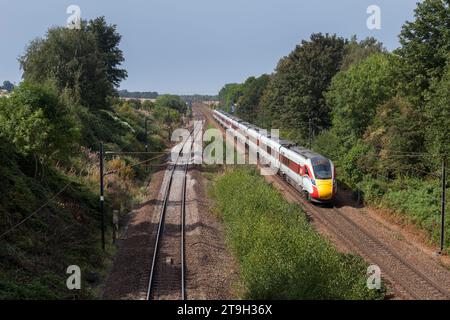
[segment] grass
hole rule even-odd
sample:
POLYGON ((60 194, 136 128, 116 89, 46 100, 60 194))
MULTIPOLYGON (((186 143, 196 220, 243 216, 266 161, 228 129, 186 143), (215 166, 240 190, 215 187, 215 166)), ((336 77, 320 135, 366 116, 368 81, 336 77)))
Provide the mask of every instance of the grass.
POLYGON ((366 284, 367 264, 360 258, 353 255, 341 254, 309 225, 303 212, 296 205, 287 203, 279 192, 265 182, 253 168, 241 167, 228 170, 223 174, 218 175, 212 189, 212 194, 216 202, 216 209, 225 224, 227 240, 241 267, 241 274, 245 289, 242 298, 249 299, 381 299, 384 293, 367 289, 366 284))

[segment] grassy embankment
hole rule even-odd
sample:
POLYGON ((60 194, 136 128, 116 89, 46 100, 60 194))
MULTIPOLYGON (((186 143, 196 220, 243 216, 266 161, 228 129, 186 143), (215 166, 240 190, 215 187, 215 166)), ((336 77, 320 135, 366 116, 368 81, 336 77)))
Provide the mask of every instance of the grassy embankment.
POLYGON ((113 209, 119 209, 122 215, 126 214, 142 196, 148 175, 142 166, 132 166, 147 157, 120 156, 114 157, 108 156, 106 160, 106 171, 118 170, 117 174, 108 175, 106 179, 106 195, 107 251, 102 252, 100 242, 100 217, 98 209, 98 187, 99 177, 97 149, 99 141, 104 141, 106 151, 144 151, 144 127, 143 120, 146 115, 149 119, 149 139, 150 151, 161 151, 168 139, 163 119, 153 110, 143 110, 138 103, 117 101, 109 110, 101 110, 95 113, 86 110, 77 112, 77 120, 82 134, 78 152, 62 165, 37 162, 33 157, 20 155, 10 143, 0 143, 0 230, 4 232, 39 208, 67 184, 71 183, 60 195, 50 202, 40 211, 0 240, 0 299, 89 299, 98 297, 99 292, 98 285, 105 277, 115 249, 111 242, 111 214, 113 209), (69 291, 66 286, 66 270, 69 265, 79 265, 82 273, 82 290, 69 291))
POLYGON ((244 291, 241 298, 258 299, 380 299, 384 296, 382 292, 367 289, 367 264, 360 258, 353 255, 339 253, 331 244, 314 230, 299 207, 284 200, 283 196, 271 186, 253 169, 246 167, 236 168, 215 176, 211 193, 216 203, 216 210, 225 224, 227 241, 240 264, 244 291))

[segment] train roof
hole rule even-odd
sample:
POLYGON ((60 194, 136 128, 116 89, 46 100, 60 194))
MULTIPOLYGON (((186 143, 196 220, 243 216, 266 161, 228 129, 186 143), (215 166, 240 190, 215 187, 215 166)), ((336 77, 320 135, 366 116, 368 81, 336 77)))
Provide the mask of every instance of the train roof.
POLYGON ((306 158, 311 159, 311 158, 322 157, 323 159, 323 156, 306 148, 299 146, 295 146, 290 148, 289 149, 301 155, 306 158))
MULTIPOLYGON (((280 137, 278 143, 283 147, 302 156, 307 159, 318 158, 325 158, 325 157, 313 151, 301 146, 299 146, 294 142, 288 139, 284 139, 280 137)), ((217 111, 230 118, 246 126, 251 129, 256 131, 263 136, 267 138, 271 138, 271 133, 256 126, 250 123, 244 121, 234 116, 229 114, 226 112, 221 110, 217 110, 217 111)))
POLYGON ((296 143, 292 141, 284 139, 279 138, 281 139, 279 141, 280 145, 281 145, 286 148, 291 148, 297 145, 296 144, 296 143))

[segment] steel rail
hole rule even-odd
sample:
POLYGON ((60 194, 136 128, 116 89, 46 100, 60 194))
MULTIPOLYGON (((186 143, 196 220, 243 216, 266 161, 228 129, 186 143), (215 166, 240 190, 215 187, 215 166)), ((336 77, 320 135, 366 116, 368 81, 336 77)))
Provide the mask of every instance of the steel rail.
MULTIPOLYGON (((177 157, 172 166, 164 193, 164 200, 161 208, 154 248, 149 280, 148 285, 146 299, 150 301, 153 290, 155 274, 156 274, 156 263, 158 258, 160 238, 162 236, 167 206, 174 174, 176 168, 180 159, 181 154, 183 154, 186 143, 191 139, 192 135, 195 131, 194 127, 187 138, 184 142, 177 155, 177 157)), ((185 283, 185 230, 184 226, 185 224, 186 202, 186 190, 187 174, 189 163, 189 159, 184 166, 184 172, 182 188, 181 215, 181 224, 180 228, 181 234, 181 246, 180 250, 181 260, 181 299, 184 300, 186 296, 185 283)), ((189 151, 191 155, 195 139, 195 136, 192 140, 189 151)))

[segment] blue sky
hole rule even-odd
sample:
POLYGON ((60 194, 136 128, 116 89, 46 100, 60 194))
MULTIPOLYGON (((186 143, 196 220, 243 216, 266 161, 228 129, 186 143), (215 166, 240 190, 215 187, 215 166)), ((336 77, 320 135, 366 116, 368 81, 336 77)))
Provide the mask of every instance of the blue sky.
POLYGON ((41 0, 37 1, 11 0, 0 0, 0 28, 1 32, 0 57, 0 81, 7 79, 17 83, 22 79, 17 57, 23 53, 28 42, 34 38, 43 36, 49 27, 65 25, 68 15, 65 9, 72 4, 79 5, 83 20, 104 15, 109 23, 117 24, 118 30, 123 36, 121 46, 126 59, 124 65, 130 77, 121 84, 121 88, 133 91, 157 91, 161 93, 190 94, 194 93, 215 94, 226 83, 243 81, 249 76, 272 72, 280 58, 286 55, 303 39, 308 39, 313 32, 334 33, 346 37, 356 34, 360 38, 373 36, 382 41, 390 51, 398 46, 398 35, 404 22, 412 19, 417 0, 217 0, 132 0, 124 1, 90 0, 41 0), (366 27, 367 7, 374 4, 381 8, 381 30, 370 30, 366 27))

